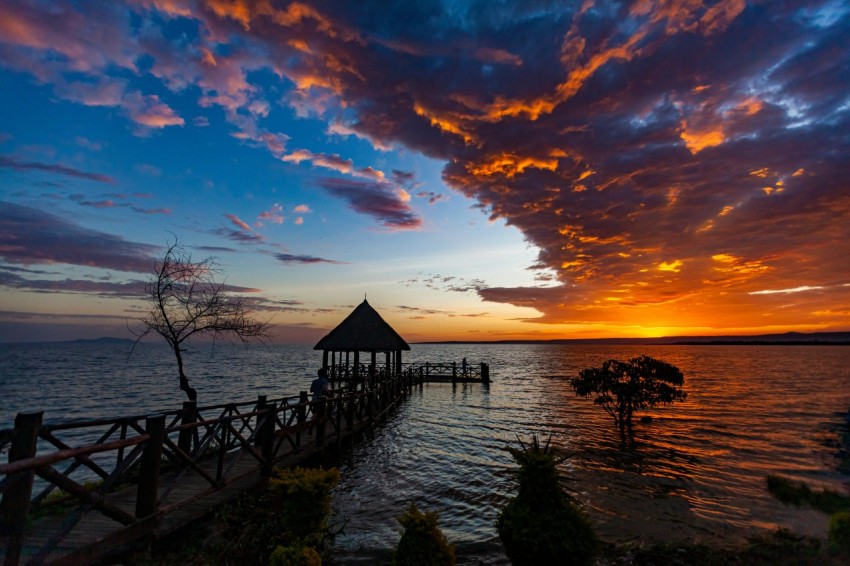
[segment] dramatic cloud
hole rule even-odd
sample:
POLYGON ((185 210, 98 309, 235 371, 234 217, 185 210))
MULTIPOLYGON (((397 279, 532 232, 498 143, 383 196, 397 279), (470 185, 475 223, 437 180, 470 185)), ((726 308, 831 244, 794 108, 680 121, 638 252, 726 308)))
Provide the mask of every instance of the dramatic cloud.
POLYGON ((384 227, 394 230, 407 230, 418 229, 422 224, 421 218, 417 216, 409 205, 409 195, 403 193, 384 183, 359 181, 352 179, 324 178, 319 181, 321 186, 331 194, 347 201, 351 207, 358 212, 375 217, 384 227))
POLYGON ((9 202, 1 202, 0 207, 0 259, 7 263, 20 265, 53 264, 59 263, 112 269, 128 272, 148 272, 153 268, 158 247, 127 241, 120 237, 79 226, 47 212, 9 202))
POLYGON ((114 184, 115 180, 110 176, 82 171, 74 168, 59 164, 48 164, 36 162, 29 162, 21 161, 12 156, 4 155, 0 155, 0 167, 24 172, 33 171, 38 171, 61 175, 110 184, 114 184))
POLYGON ((10 274, 0 274, 0 286, 33 292, 52 293, 56 292, 78 294, 88 294, 106 297, 139 299, 145 295, 145 281, 137 280, 122 283, 87 280, 69 279, 54 280, 42 279, 28 279, 10 274))
MULTIPOLYGON (((405 148, 444 163, 443 180, 491 215, 517 228, 539 252, 538 269, 554 274, 559 287, 480 290, 482 299, 532 307, 543 314, 540 322, 629 324, 639 320, 695 325, 723 310, 726 324, 743 325, 742 305, 759 301, 760 312, 817 321, 811 324, 847 324, 850 319, 813 302, 790 307, 775 302, 790 290, 820 287, 847 299, 850 263, 842 251, 850 237, 850 195, 846 163, 850 148, 849 9, 835 0, 748 3, 743 0, 528 3, 393 3, 380 6, 355 2, 165 2, 144 0, 129 4, 3 4, 0 8, 0 59, 3 65, 50 84, 59 98, 91 106, 117 107, 134 123, 149 130, 185 124, 173 99, 194 96, 200 108, 221 110, 237 138, 265 149, 289 167, 309 164, 340 176, 316 181, 329 193, 392 230, 419 229, 423 223, 409 203, 411 193, 436 203, 440 196, 417 188, 413 175, 402 171, 384 172, 344 154, 287 148, 290 136, 271 127, 278 103, 297 116, 324 120, 329 134, 369 140, 375 148, 405 148)), ((73 169, 3 158, 0 165, 22 171, 38 170, 104 182, 112 180, 73 169)), ((261 238, 232 218, 239 230, 221 229, 219 235, 244 242, 261 238)))

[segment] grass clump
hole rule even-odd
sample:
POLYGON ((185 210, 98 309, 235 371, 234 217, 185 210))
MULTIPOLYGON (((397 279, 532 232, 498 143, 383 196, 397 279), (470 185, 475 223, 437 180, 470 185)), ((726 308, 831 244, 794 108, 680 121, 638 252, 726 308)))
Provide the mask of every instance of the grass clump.
POLYGON ((455 554, 454 545, 450 545, 438 525, 438 516, 436 512, 421 512, 415 504, 413 502, 398 519, 404 530, 393 557, 393 565, 398 566, 455 566, 455 554))
POLYGON ((844 564, 835 557, 824 553, 818 540, 796 535, 785 529, 780 529, 775 532, 750 538, 746 546, 739 548, 720 548, 704 544, 660 544, 632 547, 615 547, 606 549, 605 557, 610 564, 625 563, 638 566, 676 565, 699 566, 716 566, 735 565, 758 566, 830 566, 844 564))
POLYGON ((561 564, 592 564, 598 549, 598 540, 589 521, 569 495, 561 487, 557 465, 566 459, 555 456, 548 443, 542 448, 535 434, 530 444, 526 445, 520 439, 520 448, 507 447, 519 467, 516 475, 518 483, 518 493, 500 512, 496 525, 508 557, 514 565, 561 564))
POLYGON ((789 479, 775 475, 768 475, 767 480, 768 491, 781 502, 799 507, 805 505, 829 514, 845 510, 850 510, 850 497, 831 490, 825 489, 814 491, 804 482, 795 482, 789 479))

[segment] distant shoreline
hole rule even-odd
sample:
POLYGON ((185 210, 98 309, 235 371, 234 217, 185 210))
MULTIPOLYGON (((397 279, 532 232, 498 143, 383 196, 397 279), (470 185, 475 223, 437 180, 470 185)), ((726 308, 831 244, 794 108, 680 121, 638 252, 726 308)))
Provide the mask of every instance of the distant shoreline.
MULTIPOLYGON (((850 346, 850 332, 831 332, 809 333, 789 332, 791 333, 742 336, 734 335, 702 336, 678 336, 647 338, 573 338, 551 339, 464 340, 440 340, 409 342, 415 345, 520 345, 524 344, 539 345, 600 345, 617 346, 634 345, 661 346, 681 345, 688 346, 850 346)), ((29 345, 48 344, 52 345, 73 344, 96 345, 132 345, 136 341, 128 338, 108 337, 102 337, 93 339, 82 339, 54 341, 20 342, 0 342, 1 346, 14 345, 29 345)))
POLYGON ((805 345, 827 345, 846 346, 850 345, 850 332, 834 332, 806 333, 790 332, 792 333, 743 336, 680 336, 649 338, 609 338, 528 340, 506 340, 476 341, 472 340, 428 341, 417 342, 413 344, 500 344, 581 345, 683 345, 692 346, 715 345, 733 345, 738 346, 755 345, 759 346, 764 345, 794 346, 805 345))

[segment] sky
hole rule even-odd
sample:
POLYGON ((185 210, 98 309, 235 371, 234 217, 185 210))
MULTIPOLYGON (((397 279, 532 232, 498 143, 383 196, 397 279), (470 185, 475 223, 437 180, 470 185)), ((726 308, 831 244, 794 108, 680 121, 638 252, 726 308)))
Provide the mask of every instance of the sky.
POLYGON ((273 324, 274 342, 315 343, 365 298, 407 341, 536 339, 850 331, 850 4, 843 0, 475 1, 153 0, 103 1, 6 0, 0 4, 0 343, 129 335, 145 312, 143 289, 168 243, 179 241, 198 259, 215 256, 230 292, 249 297, 256 317, 273 324))

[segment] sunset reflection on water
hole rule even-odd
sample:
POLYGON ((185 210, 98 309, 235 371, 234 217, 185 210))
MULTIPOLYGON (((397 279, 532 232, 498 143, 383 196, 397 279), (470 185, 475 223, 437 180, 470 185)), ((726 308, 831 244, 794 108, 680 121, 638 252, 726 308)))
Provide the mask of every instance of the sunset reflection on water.
POLYGON ((607 540, 681 540, 735 542, 762 529, 789 528, 801 534, 825 537, 827 517, 819 512, 785 506, 767 494, 765 476, 777 474, 842 491, 847 480, 838 473, 835 449, 824 440, 835 439, 850 402, 850 349, 840 347, 788 346, 620 346, 414 346, 413 358, 463 357, 489 360, 495 380, 487 392, 481 385, 427 385, 402 408, 402 415, 376 434, 376 441, 357 448, 346 463, 334 505, 349 524, 335 546, 342 556, 359 557, 366 549, 390 548, 398 536, 392 520, 375 527, 376 515, 393 516, 409 500, 438 513, 450 539, 460 543, 459 551, 492 558, 499 553, 494 524, 499 508, 514 494, 513 461, 502 448, 537 434, 573 456, 562 465, 569 485, 590 514, 600 535, 607 540), (624 360, 644 353, 676 365, 683 371, 688 398, 684 402, 639 413, 653 417, 650 423, 636 422, 633 440, 624 442, 609 415, 589 399, 577 398, 568 380, 582 370, 612 358, 624 360))
MULTIPOLYGON (((505 345, 414 345, 403 361, 489 362, 493 384, 427 384, 417 389, 382 423, 342 455, 341 481, 334 495, 335 525, 346 525, 333 544, 332 554, 341 562, 387 561, 401 533, 396 518, 409 502, 439 513, 441 526, 464 560, 492 563, 505 562, 494 524, 499 510, 515 492, 514 463, 504 448, 537 435, 571 456, 562 466, 568 486, 589 514, 602 539, 616 541, 735 541, 763 529, 788 528, 800 534, 825 537, 827 516, 819 512, 785 506, 767 494, 765 476, 776 474, 841 491, 847 489, 848 478, 838 473, 835 443, 850 406, 850 348, 835 346, 621 346, 505 345), (576 397, 568 381, 582 369, 597 366, 610 357, 623 360, 644 354, 672 363, 684 372, 686 401, 640 413, 654 417, 650 423, 636 422, 634 438, 624 443, 610 416, 590 399, 576 397)), ((164 348, 144 346, 128 361, 126 349, 65 346, 0 348, 2 419, 9 427, 16 411, 44 409, 46 422, 67 418, 112 416, 178 408, 183 400, 174 375, 173 361, 164 348)), ((187 355, 187 369, 204 404, 298 394, 308 386, 321 357, 308 346, 218 347, 214 353, 200 349, 187 355)))

